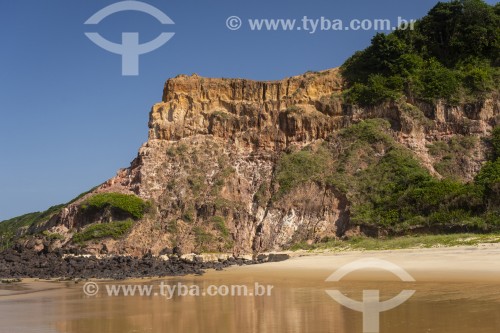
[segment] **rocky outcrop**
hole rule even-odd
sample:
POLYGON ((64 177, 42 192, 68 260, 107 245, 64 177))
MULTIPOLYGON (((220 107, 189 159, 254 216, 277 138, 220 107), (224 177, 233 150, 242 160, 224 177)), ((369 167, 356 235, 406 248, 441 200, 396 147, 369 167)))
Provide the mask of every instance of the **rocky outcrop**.
MULTIPOLYGON (((280 249, 296 242, 313 242, 328 238, 342 237, 349 228, 349 201, 335 188, 311 182, 302 185, 283 196, 276 196, 278 189, 275 177, 277 163, 284 152, 319 144, 340 129, 367 118, 384 118, 389 120, 396 140, 411 149, 426 167, 438 177, 442 176, 435 166, 439 158, 429 152, 429 146, 438 141, 445 142, 457 136, 483 137, 489 133, 493 125, 500 123, 499 101, 496 97, 478 104, 457 106, 397 103, 366 109, 341 104, 342 80, 337 68, 325 71, 305 74, 279 81, 263 82, 239 79, 214 79, 182 75, 166 81, 162 102, 153 106, 149 119, 149 138, 129 168, 119 170, 116 176, 68 206, 46 224, 37 228, 54 230, 66 236, 60 246, 69 246, 72 234, 90 222, 81 216, 79 206, 91 195, 101 192, 133 193, 152 203, 152 210, 134 226, 127 238, 87 244, 89 251, 99 252, 104 244, 109 253, 140 255, 150 250, 156 254, 166 247, 178 247, 184 252, 219 252, 250 253, 280 249)), ((485 159, 486 148, 481 140, 477 140, 471 154, 462 157, 460 178, 471 180, 485 159)))
POLYGON ((181 76, 167 81, 164 89, 163 102, 155 105, 150 115, 149 131, 149 140, 176 140, 195 135, 211 135, 245 147, 268 150, 277 150, 285 148, 290 142, 298 142, 324 138, 329 130, 333 129, 338 120, 335 116, 342 116, 342 107, 339 99, 331 99, 333 93, 340 93, 342 82, 336 69, 315 74, 311 73, 276 82, 261 82, 239 79, 209 79, 196 76, 181 76))
POLYGON ((60 281, 75 280, 75 284, 82 279, 117 279, 172 276, 191 275, 202 275, 206 269, 220 270, 235 265, 249 265, 272 261, 280 261, 285 260, 289 257, 285 255, 268 255, 260 259, 250 257, 249 259, 230 257, 204 261, 197 257, 193 261, 173 255, 152 256, 149 252, 140 258, 128 256, 101 256, 65 254, 60 250, 45 253, 22 247, 0 251, 0 279, 5 277, 9 279, 1 279, 0 283, 12 283, 21 282, 20 278, 56 279, 60 281))

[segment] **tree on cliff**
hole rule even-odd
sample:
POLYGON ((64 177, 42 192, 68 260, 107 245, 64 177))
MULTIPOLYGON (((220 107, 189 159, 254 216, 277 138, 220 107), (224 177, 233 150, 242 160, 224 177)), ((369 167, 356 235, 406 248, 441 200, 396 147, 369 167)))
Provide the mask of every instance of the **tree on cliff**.
POLYGON ((450 103, 457 103, 471 100, 484 99, 492 91, 498 89, 500 56, 500 5, 491 6, 481 0, 455 0, 450 2, 440 2, 423 18, 416 23, 415 30, 399 30, 388 35, 377 34, 368 48, 355 54, 342 65, 342 72, 347 82, 348 89, 345 94, 346 102, 365 106, 379 104, 386 101, 396 100, 404 96, 432 102, 443 99, 450 103))

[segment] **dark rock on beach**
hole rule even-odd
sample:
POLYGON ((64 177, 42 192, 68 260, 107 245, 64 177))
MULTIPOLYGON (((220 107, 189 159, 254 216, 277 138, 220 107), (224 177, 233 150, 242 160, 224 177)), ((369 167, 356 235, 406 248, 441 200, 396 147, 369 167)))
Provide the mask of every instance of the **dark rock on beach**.
POLYGON ((170 255, 166 258, 152 256, 150 252, 142 257, 118 256, 107 256, 100 258, 88 255, 77 255, 73 253, 66 254, 61 251, 53 252, 38 252, 18 247, 0 252, 0 278, 6 279, 27 278, 34 278, 49 279, 54 278, 77 279, 99 278, 104 279, 118 279, 148 277, 177 276, 194 274, 199 275, 208 269, 222 270, 227 267, 234 265, 246 265, 262 263, 265 260, 248 260, 230 257, 226 260, 208 261, 183 259, 175 254, 170 255))

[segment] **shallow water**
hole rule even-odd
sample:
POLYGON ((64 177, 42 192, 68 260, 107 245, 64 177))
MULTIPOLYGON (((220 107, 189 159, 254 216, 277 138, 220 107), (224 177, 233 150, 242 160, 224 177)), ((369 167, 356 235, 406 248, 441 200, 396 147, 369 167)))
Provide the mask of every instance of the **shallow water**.
POLYGON ((335 283, 324 281, 330 273, 321 271, 308 272, 303 270, 268 271, 262 266, 257 269, 248 268, 242 269, 237 268, 222 272, 212 272, 200 277, 167 278, 158 280, 121 281, 119 285, 152 285, 157 292, 161 281, 172 286, 182 283, 188 286, 199 286, 204 291, 211 285, 247 285, 251 292, 257 281, 260 285, 273 285, 271 296, 176 296, 171 299, 161 295, 139 296, 108 296, 106 286, 117 282, 105 281, 99 282, 100 290, 96 296, 86 296, 82 290, 84 283, 31 282, 16 286, 0 286, 0 333, 59 332, 91 333, 100 332, 133 333, 152 332, 253 332, 257 333, 286 332, 329 332, 348 333, 363 332, 362 313, 342 307, 326 294, 326 289, 337 289, 347 296, 361 301, 363 289, 379 289, 382 300, 391 298, 404 289, 413 289, 417 292, 405 303, 380 315, 380 333, 420 332, 489 333, 498 332, 500 328, 500 283, 442 282, 405 283, 370 272, 370 278, 363 281, 352 279, 335 283))

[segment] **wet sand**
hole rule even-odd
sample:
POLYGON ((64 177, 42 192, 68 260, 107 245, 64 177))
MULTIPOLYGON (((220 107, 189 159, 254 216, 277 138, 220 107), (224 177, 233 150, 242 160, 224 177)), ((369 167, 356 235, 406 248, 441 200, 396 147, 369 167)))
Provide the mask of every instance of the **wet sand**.
POLYGON ((343 307, 328 296, 326 290, 336 289, 352 299, 361 299, 363 290, 372 289, 380 290, 381 299, 391 299, 403 289, 411 289, 417 291, 410 299, 399 307, 381 314, 380 333, 413 333, 428 332, 451 333, 497 333, 500 326, 500 245, 486 245, 476 247, 333 253, 295 253, 292 259, 282 262, 229 268, 223 271, 209 270, 204 276, 190 276, 128 280, 122 281, 98 280, 101 293, 91 298, 82 292, 83 282, 50 282, 30 279, 13 285, 0 284, 0 333, 93 333, 98 332, 121 333, 172 332, 212 333, 227 332, 258 333, 301 333, 306 332, 323 333, 362 333, 362 314, 343 307), (205 288, 211 285, 228 285, 232 284, 252 286, 256 283, 275 286, 271 297, 178 297, 174 298, 131 296, 109 296, 103 292, 106 284, 126 284, 157 285, 161 282, 195 285, 205 288), (362 270, 348 274, 339 282, 324 281, 341 266, 363 258, 378 258, 397 264, 413 276, 416 282, 401 282, 391 273, 378 269, 362 270))

